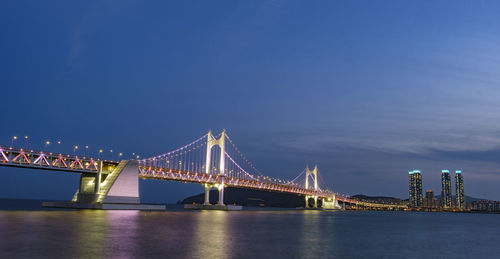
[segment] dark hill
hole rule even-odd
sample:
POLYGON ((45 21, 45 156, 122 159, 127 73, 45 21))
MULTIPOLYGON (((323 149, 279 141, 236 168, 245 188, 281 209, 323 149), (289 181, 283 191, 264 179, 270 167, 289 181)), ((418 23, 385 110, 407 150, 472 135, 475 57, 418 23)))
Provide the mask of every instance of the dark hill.
MULTIPOLYGON (((289 208, 304 207, 305 204, 303 196, 299 195, 264 191, 248 189, 240 189, 227 187, 224 192, 224 204, 233 204, 247 206, 259 206, 289 208)), ((195 203, 200 204, 204 202, 204 193, 188 197, 181 202, 183 204, 188 204, 195 203)), ((218 190, 212 190, 210 193, 210 200, 211 204, 217 203, 218 197, 218 190)))

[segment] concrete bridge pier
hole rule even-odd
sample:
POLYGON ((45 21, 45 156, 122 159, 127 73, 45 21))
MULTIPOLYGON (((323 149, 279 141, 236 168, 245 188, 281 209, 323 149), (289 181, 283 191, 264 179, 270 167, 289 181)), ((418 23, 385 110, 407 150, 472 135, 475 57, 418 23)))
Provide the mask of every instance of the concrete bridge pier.
POLYGON ((337 200, 335 195, 331 195, 333 196, 328 198, 323 198, 322 201, 322 208, 329 210, 336 210, 340 209, 340 207, 337 200))
POLYGON ((208 184, 204 184, 205 192, 205 197, 203 205, 210 205, 210 191, 213 187, 213 185, 208 184))
POLYGON ((138 179, 139 175, 138 161, 132 160, 122 160, 118 165, 112 164, 106 166, 107 171, 103 171, 104 167, 102 160, 98 163, 98 173, 81 173, 79 187, 72 201, 68 202, 43 202, 41 206, 48 207, 70 208, 83 209, 104 209, 127 210, 165 210, 165 205, 140 204, 139 185, 138 179))
POLYGON ((210 202, 210 191, 211 189, 216 187, 218 190, 219 195, 218 196, 218 200, 217 205, 221 206, 225 206, 225 204, 223 202, 224 190, 224 186, 221 184, 215 184, 217 185, 209 184, 203 184, 205 191, 204 201, 203 205, 211 205, 210 202))
POLYGON ((186 204, 184 205, 184 209, 195 210, 217 210, 236 211, 241 210, 244 208, 242 206, 232 205, 225 205, 223 202, 223 192, 224 188, 222 184, 204 184, 205 194, 204 199, 204 203, 202 204, 186 204), (219 198, 218 202, 214 205, 210 204, 210 190, 213 188, 217 188, 219 192, 219 198))
POLYGON ((103 166, 103 162, 99 160, 98 167, 98 173, 81 173, 80 175, 79 188, 76 193, 76 197, 73 199, 81 203, 92 203, 98 200, 99 196, 99 191, 101 183, 102 174, 103 166))
POLYGON ((223 175, 221 178, 221 183, 219 184, 218 191, 219 189, 218 205, 223 206, 225 205, 223 199, 224 201, 224 188, 225 180, 223 175))
POLYGON ((76 200, 81 203, 90 203, 95 202, 98 198, 98 189, 100 184, 97 182, 101 179, 98 176, 99 174, 82 173, 80 176, 79 188, 76 194, 76 200))
POLYGON ((318 208, 318 196, 316 195, 312 196, 310 195, 305 195, 305 208, 311 208, 311 206, 309 204, 309 199, 313 198, 314 200, 314 204, 312 208, 318 208))

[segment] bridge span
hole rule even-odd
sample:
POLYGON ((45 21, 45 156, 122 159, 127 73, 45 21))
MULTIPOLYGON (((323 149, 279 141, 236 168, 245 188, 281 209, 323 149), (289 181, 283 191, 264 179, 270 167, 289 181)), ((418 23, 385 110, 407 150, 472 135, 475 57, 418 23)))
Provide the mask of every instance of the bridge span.
MULTIPOLYGON (((296 194, 304 197, 304 206, 317 208, 320 199, 323 208, 332 209, 339 208, 339 203, 356 205, 357 201, 339 195, 328 189, 320 174, 317 165, 312 169, 306 168, 292 180, 286 180, 269 177, 263 174, 253 166, 240 151, 224 130, 215 137, 210 130, 208 133, 188 144, 170 152, 152 157, 139 160, 128 160, 116 161, 47 152, 0 146, 0 166, 7 166, 46 170, 66 171, 80 174, 79 186, 71 202, 60 205, 64 207, 83 208, 120 209, 132 208, 131 205, 140 205, 138 178, 201 184, 205 189, 205 205, 209 205, 210 189, 217 189, 219 194, 218 201, 218 206, 224 206, 224 187, 230 187, 254 189, 258 190, 296 194)), ((155 209, 146 205, 140 207, 132 207, 142 209, 155 209)), ((48 206, 55 205, 47 203, 48 206)))

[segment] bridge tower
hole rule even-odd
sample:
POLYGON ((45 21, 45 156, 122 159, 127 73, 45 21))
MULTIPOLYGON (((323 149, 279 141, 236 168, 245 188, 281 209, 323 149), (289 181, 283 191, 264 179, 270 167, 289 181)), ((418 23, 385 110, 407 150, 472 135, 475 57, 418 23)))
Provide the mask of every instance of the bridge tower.
MULTIPOLYGON (((317 208, 318 192, 318 183, 317 179, 318 175, 318 169, 316 164, 313 170, 310 170, 308 166, 306 166, 306 173, 305 188, 308 189, 309 189, 309 177, 312 176, 313 176, 314 180, 314 188, 315 192, 314 199, 314 208, 317 208)), ((308 207, 309 206, 308 199, 311 197, 308 195, 307 194, 305 198, 306 200, 306 207, 308 207)))
MULTIPOLYGON (((205 172, 208 176, 210 174, 211 156, 211 151, 214 146, 219 146, 220 150, 220 156, 218 175, 219 173, 220 180, 217 187, 219 191, 218 205, 224 205, 223 199, 224 197, 225 173, 225 130, 223 130, 219 139, 215 139, 211 131, 208 132, 207 137, 207 148, 206 155, 205 172)), ((204 205, 209 205, 210 189, 215 186, 205 184, 205 198, 204 205)))

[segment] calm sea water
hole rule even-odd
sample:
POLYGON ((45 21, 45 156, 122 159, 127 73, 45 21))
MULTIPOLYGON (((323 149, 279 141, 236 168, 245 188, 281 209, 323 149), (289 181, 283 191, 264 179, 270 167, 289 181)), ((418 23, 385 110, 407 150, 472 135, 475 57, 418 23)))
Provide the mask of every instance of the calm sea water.
POLYGON ((177 211, 155 212, 121 211, 0 211, 0 258, 38 257, 61 258, 138 258, 151 257, 176 258, 386 258, 498 258, 500 254, 500 215, 476 214, 343 211, 298 211, 294 210, 225 212, 221 211, 177 211))

